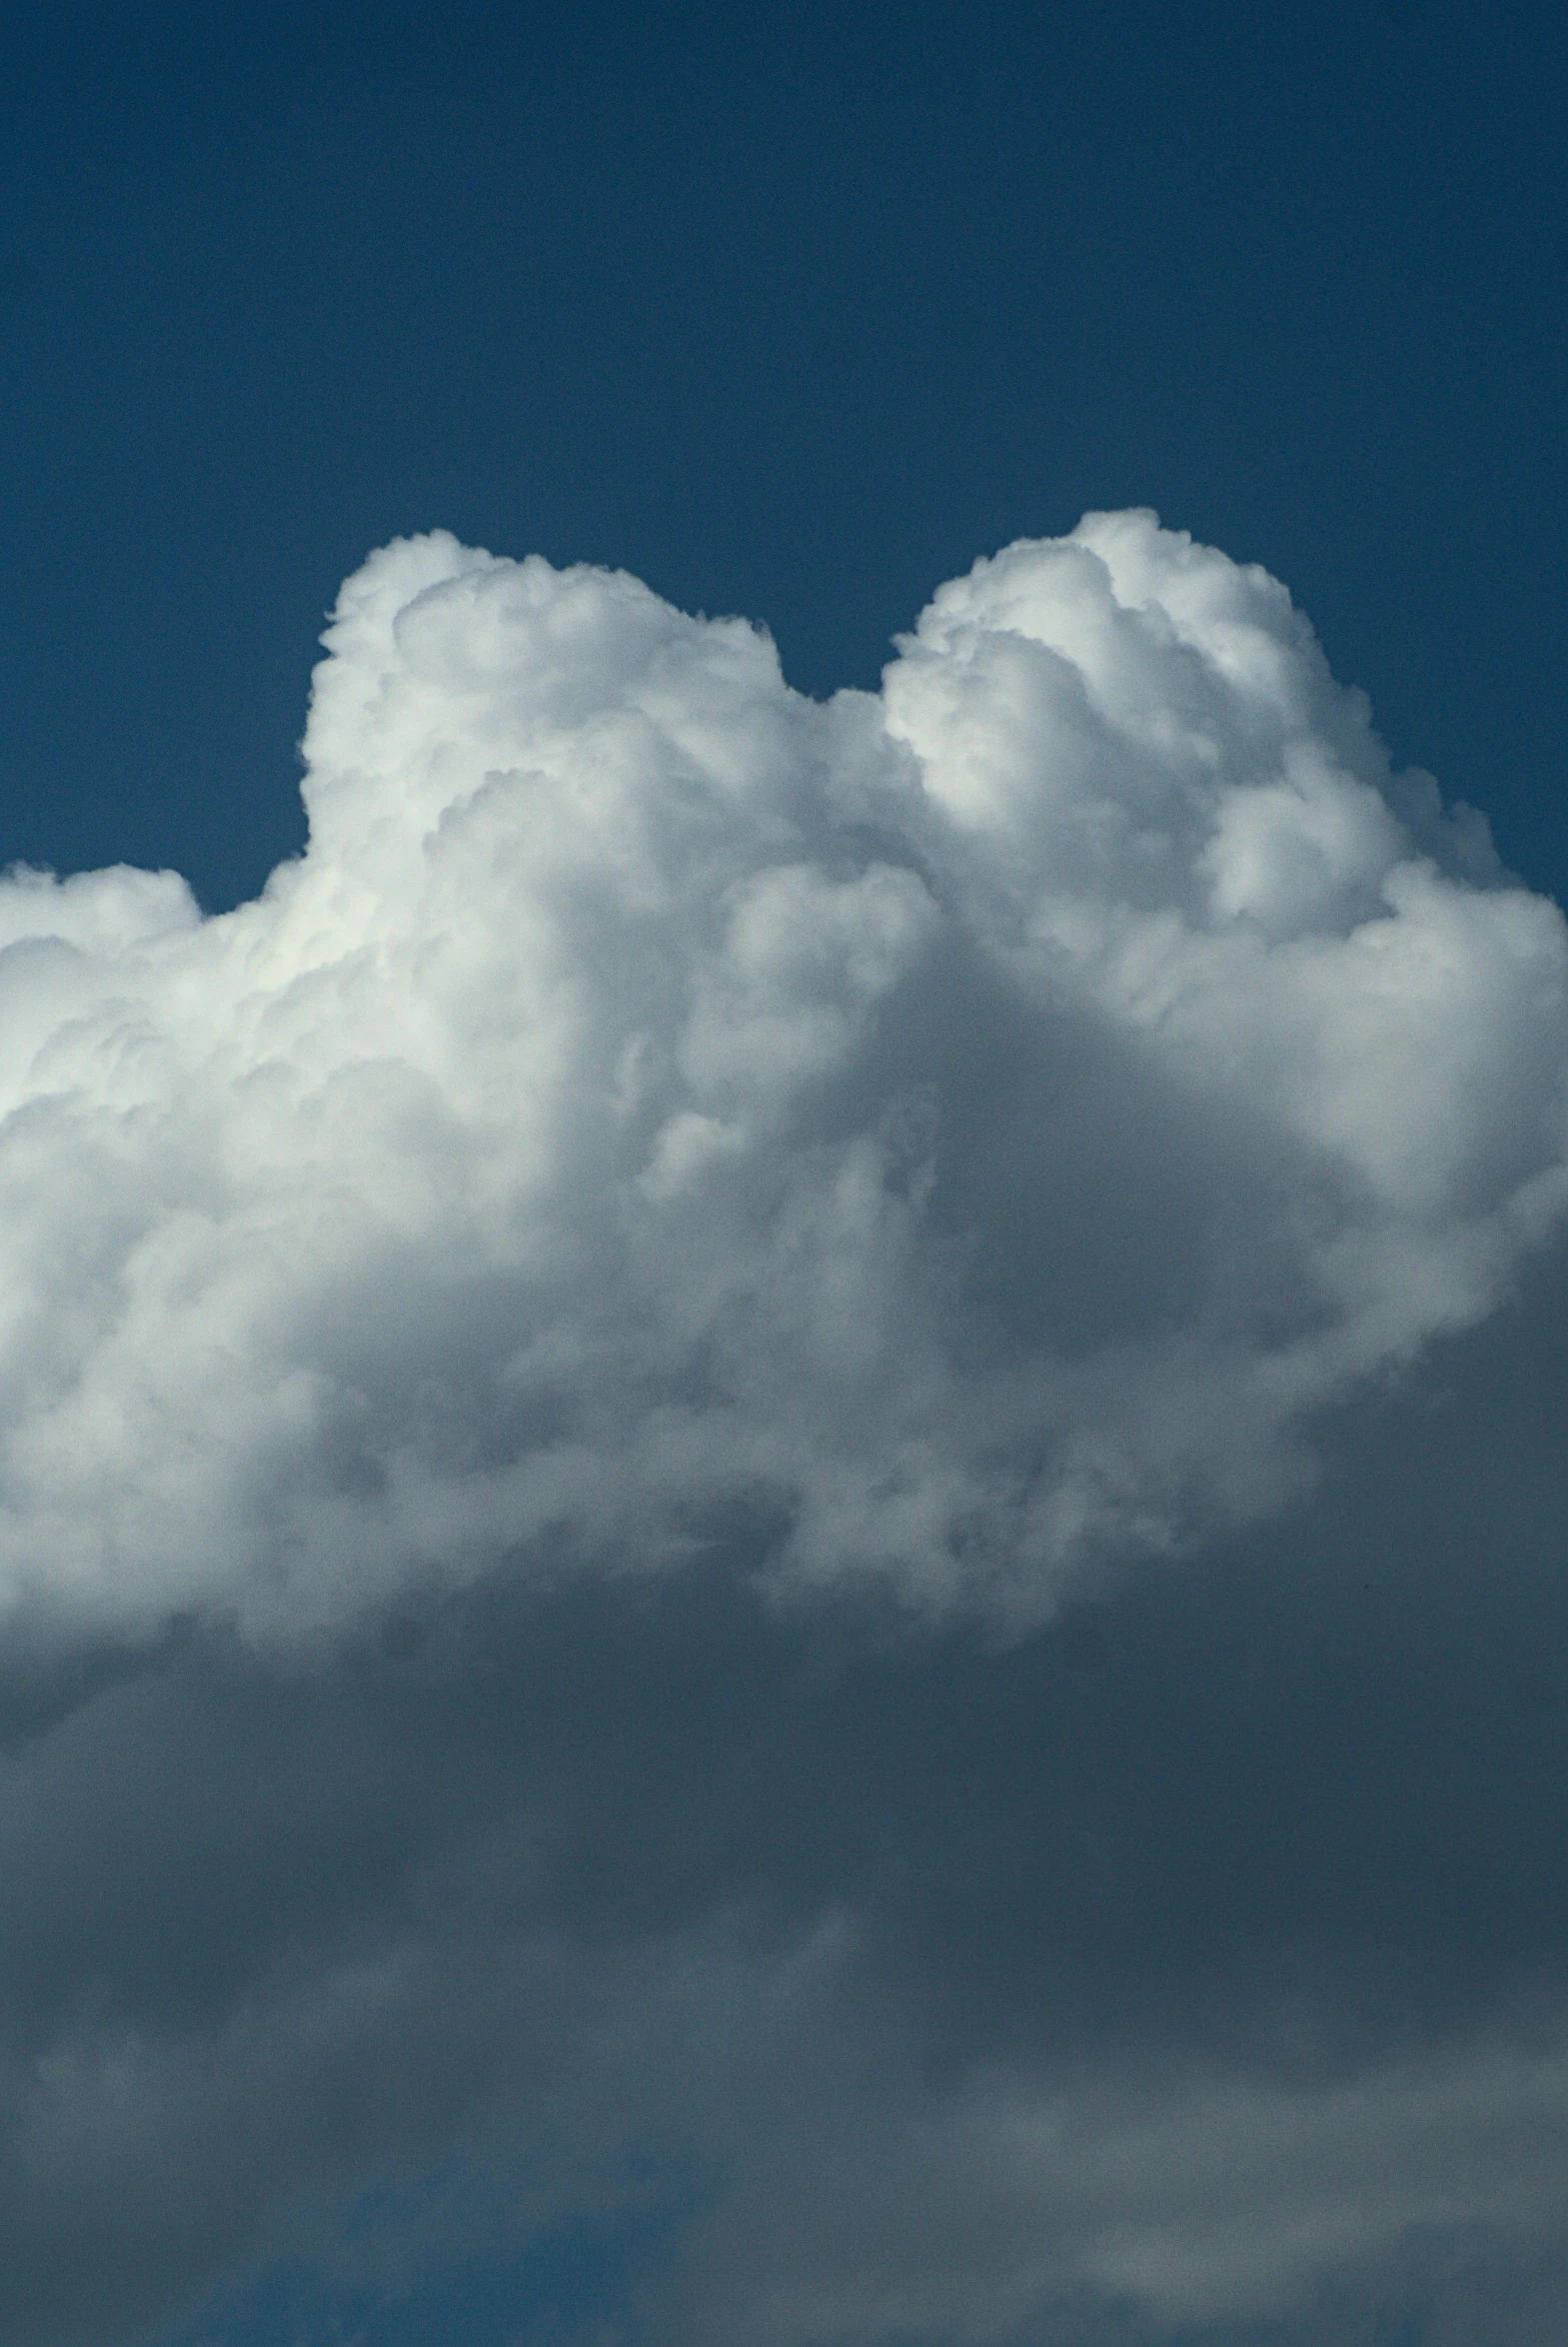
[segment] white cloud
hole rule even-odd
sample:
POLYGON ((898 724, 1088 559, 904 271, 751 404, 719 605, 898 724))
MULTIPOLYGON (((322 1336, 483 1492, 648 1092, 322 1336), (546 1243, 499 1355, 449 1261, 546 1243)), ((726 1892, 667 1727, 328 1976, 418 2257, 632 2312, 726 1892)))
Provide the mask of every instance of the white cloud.
POLYGON ((873 696, 810 703, 784 685, 770 640, 742 622, 688 619, 625 575, 498 560, 437 535, 384 549, 344 588, 305 741, 311 846, 253 905, 205 922, 172 875, 12 876, 0 901, 0 1591, 8 1608, 132 1631, 189 1608, 276 1631, 344 1620, 407 1585, 523 1559, 648 1565, 689 1551, 741 1505, 767 1523, 780 1585, 881 1574, 916 1605, 971 1601, 1037 1619, 1084 1556, 1170 1540, 1273 1502, 1297 1472, 1303 1419, 1358 1377, 1485 1313, 1565 1202, 1568 958, 1558 911, 1497 873, 1477 818, 1445 819, 1425 778, 1399 778, 1278 584, 1135 514, 1089 517, 1068 540, 1019 544, 938 593, 873 696))

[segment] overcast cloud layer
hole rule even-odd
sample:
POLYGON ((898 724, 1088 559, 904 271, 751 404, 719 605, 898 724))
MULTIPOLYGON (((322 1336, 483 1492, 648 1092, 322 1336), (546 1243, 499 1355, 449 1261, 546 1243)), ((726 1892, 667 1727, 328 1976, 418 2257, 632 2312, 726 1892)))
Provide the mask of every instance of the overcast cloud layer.
POLYGON ((383 550, 343 590, 305 735, 311 846, 252 906, 204 921, 175 875, 12 876, 0 889, 0 1683, 9 1735, 0 1784, 0 2340, 123 2335, 366 2178, 467 2152, 526 2177, 531 2212, 614 2200, 627 2151, 654 2152, 696 2210, 646 2312, 651 2336, 722 2347, 1139 2340, 1272 2318, 1348 2342, 1401 2293, 1470 2340, 1546 2341, 1567 2180, 1559 1419, 1568 1144, 1568 939, 1558 910, 1499 872, 1481 819, 1390 763, 1278 584, 1131 513, 1008 550, 937 593, 873 695, 802 700, 747 623, 686 618, 626 575, 497 560, 438 534, 383 550))

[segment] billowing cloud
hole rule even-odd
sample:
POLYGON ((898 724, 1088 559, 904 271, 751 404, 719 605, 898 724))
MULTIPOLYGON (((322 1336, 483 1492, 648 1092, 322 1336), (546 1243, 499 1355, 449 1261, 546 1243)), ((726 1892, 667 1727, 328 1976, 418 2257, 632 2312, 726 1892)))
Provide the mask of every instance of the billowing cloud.
POLYGON ((343 590, 305 736, 310 845, 254 905, 206 922, 171 875, 13 876, 1 894, 0 1591, 12 1611, 121 1629, 195 1612, 289 1635, 523 1557, 539 1572, 680 1562, 744 1518, 776 1586, 886 1580, 903 1601, 1043 1619, 1084 1560, 1166 1546, 1275 1502, 1300 1471, 1299 1429, 1355 1380, 1486 1312, 1567 1197, 1568 955, 1558 911, 1497 873, 1479 819, 1446 817, 1424 779, 1399 778, 1277 584, 1135 514, 1090 518, 1066 541, 1018 545, 937 594, 874 696, 813 703, 786 689, 769 639, 742 622, 687 619, 627 576, 497 560, 438 535, 385 549, 343 590))
POLYGON ((172 875, 11 876, 0 896, 0 2347, 128 2340, 279 2246, 345 2255, 335 2220, 363 2186, 483 2172, 527 2226, 621 2203, 674 2211, 639 2317, 650 2347, 1363 2347, 1374 2336, 1518 2347, 1555 2341, 1568 2116, 1568 1574, 1564 1574, 1568 965, 1561 915, 1497 869, 1482 821, 1398 774, 1276 583, 1133 514, 1004 553, 938 593, 872 695, 795 696, 757 630, 681 616, 626 576, 494 560, 438 535, 384 550, 343 591, 305 738, 311 846, 252 906, 205 920, 172 875))

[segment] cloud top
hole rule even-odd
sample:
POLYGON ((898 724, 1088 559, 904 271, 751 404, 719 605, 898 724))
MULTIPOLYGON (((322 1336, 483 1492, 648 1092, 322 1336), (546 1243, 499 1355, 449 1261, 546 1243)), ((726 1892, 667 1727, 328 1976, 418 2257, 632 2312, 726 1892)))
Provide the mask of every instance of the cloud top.
POLYGON ((1089 517, 1066 540, 1019 543, 939 591, 872 695, 813 703, 786 687, 766 633, 680 614, 627 575, 498 559, 436 534, 383 549, 343 589, 305 736, 310 845, 251 906, 205 921, 174 875, 13 873, 0 893, 0 1603, 24 1617, 133 1633, 190 1610, 270 1634, 340 1623, 423 1584, 491 1570, 644 1569, 738 1537, 781 1589, 882 1579, 906 1602, 1042 1619, 1084 1562, 1173 1541, 1272 1504, 1300 1470, 1302 1429, 1355 1380, 1488 1311, 1565 1203, 1568 960, 1559 912, 1499 873, 1481 824, 1389 761, 1278 583, 1136 513, 1089 517))

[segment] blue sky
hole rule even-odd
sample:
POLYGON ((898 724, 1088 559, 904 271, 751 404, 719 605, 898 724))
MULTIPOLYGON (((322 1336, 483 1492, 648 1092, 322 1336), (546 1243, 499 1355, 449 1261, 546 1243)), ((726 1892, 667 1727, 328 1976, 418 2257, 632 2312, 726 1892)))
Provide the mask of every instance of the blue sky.
POLYGON ((1563 857, 1552 777, 1564 672, 1552 600, 1564 506, 1562 28, 1554 11, 1386 7, 964 10, 411 8, 19 11, 4 37, 5 500, 15 544, 3 765, 8 849, 58 866, 171 862, 216 906, 248 893, 300 836, 293 752, 315 637, 342 577, 389 535, 443 524, 470 542, 626 566, 683 606, 765 619, 801 689, 869 684, 934 583, 1013 537, 1069 529, 1084 509, 1138 504, 1288 581, 1345 680, 1365 686, 1395 751, 1490 810, 1511 860, 1550 887, 1563 857))
POLYGON ((990 7, 171 7, 14 10, 0 34, 0 489, 6 512, 0 866, 0 2203, 1 2347, 1468 2347, 1555 2342, 1568 2054, 1561 1308, 1568 1289, 1568 817, 1563 758, 1568 34, 1559 11, 1420 5, 990 7))

